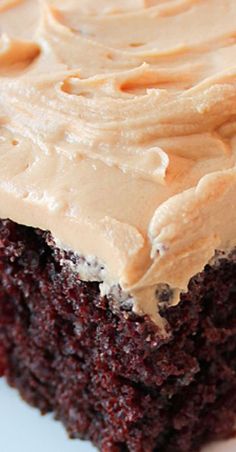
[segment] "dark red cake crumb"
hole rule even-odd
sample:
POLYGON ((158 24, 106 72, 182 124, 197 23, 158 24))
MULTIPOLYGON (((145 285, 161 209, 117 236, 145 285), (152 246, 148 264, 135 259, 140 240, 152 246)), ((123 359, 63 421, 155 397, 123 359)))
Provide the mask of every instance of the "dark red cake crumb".
POLYGON ((71 437, 89 439, 104 452, 196 452, 205 441, 231 436, 235 426, 236 403, 236 262, 222 259, 219 265, 206 267, 203 273, 198 275, 191 280, 188 293, 183 296, 179 306, 162 309, 162 315, 168 321, 170 336, 165 341, 161 338, 157 328, 148 318, 136 316, 126 307, 114 310, 112 301, 100 296, 98 283, 81 282, 78 275, 72 273, 65 265, 60 265, 60 253, 49 246, 46 234, 34 229, 17 225, 10 221, 1 221, 0 229, 0 374, 4 374, 10 384, 16 387, 27 402, 37 407, 44 413, 51 411, 64 423, 71 437))

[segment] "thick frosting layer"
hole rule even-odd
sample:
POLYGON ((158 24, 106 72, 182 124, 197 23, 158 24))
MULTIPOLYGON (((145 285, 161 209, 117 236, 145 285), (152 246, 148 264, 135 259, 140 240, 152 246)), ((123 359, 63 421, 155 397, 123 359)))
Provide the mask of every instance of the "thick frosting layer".
POLYGON ((124 291, 133 295, 135 312, 149 314, 155 322, 160 322, 155 288, 170 286, 174 294, 172 302, 177 302, 179 292, 186 290, 190 277, 201 270, 212 257, 216 249, 225 249, 236 246, 236 0, 81 0, 47 0, 5 0, 0 2, 0 97, 0 215, 21 223, 48 230, 66 247, 92 260, 93 256, 103 264, 104 293, 118 283, 124 291))

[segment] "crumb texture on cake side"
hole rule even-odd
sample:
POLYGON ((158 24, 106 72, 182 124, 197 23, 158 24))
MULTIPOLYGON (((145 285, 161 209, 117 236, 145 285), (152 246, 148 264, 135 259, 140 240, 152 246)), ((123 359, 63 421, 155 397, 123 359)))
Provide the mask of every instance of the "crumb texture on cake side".
POLYGON ((39 408, 44 413, 52 410, 56 418, 63 422, 71 437, 89 439, 103 452, 195 452, 208 440, 227 437, 234 432, 236 409, 236 381, 235 377, 236 357, 236 314, 235 305, 236 283, 236 260, 223 258, 214 266, 207 265, 205 270, 190 281, 188 292, 181 296, 181 301, 176 307, 167 308, 164 304, 161 313, 168 325, 170 333, 167 340, 162 338, 157 326, 146 317, 137 316, 127 304, 114 309, 115 302, 100 295, 98 283, 81 281, 66 265, 62 266, 60 251, 48 246, 47 235, 39 230, 17 225, 10 221, 2 221, 0 231, 0 265, 1 273, 0 306, 0 371, 7 379, 10 385, 15 386, 27 402, 39 408))

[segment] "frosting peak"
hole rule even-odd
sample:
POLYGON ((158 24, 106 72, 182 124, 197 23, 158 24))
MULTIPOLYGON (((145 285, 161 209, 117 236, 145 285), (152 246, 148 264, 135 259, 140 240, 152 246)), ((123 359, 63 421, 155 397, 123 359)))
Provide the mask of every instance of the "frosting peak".
POLYGON ((104 288, 118 284, 135 298, 134 310, 149 314, 158 322, 157 300, 151 295, 158 284, 168 284, 178 293, 187 288, 188 280, 210 260, 216 248, 226 248, 236 244, 236 211, 234 203, 236 186, 236 0, 117 0, 107 1, 7 0, 0 4, 0 93, 1 97, 0 126, 0 215, 25 224, 47 229, 67 247, 85 256, 96 256, 106 268, 104 288))

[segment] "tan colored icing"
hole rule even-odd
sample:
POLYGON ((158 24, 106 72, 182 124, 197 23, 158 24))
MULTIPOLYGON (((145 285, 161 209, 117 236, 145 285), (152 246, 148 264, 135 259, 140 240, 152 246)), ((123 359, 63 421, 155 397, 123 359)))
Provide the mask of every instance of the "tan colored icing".
POLYGON ((95 256, 106 266, 104 288, 120 283, 122 289, 134 295, 134 310, 139 313, 147 313, 158 323, 159 319, 154 292, 156 284, 168 284, 178 293, 186 289, 190 277, 199 271, 212 257, 216 248, 223 249, 236 245, 236 5, 234 0, 98 0, 67 1, 5 0, 0 4, 0 27, 2 34, 0 45, 0 215, 21 223, 51 230, 52 234, 66 246, 84 255, 95 256))

